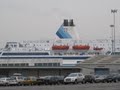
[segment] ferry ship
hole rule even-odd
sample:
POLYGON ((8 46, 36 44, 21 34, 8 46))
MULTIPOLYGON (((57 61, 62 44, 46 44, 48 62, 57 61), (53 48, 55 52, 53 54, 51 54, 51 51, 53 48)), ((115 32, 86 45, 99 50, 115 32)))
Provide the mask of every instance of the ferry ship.
MULTIPOLYGON (((1 61, 0 62, 5 65, 9 62, 9 64, 16 63, 21 63, 26 62, 30 64, 30 66, 32 66, 40 64, 40 62, 38 61, 42 60, 44 61, 49 59, 50 60, 54 60, 54 62, 58 60, 61 62, 56 65, 61 66, 74 66, 79 63, 87 59, 96 55, 98 55, 103 54, 104 50, 104 48, 96 46, 90 46, 90 44, 88 42, 86 43, 81 42, 81 41, 78 34, 74 29, 75 25, 73 21, 73 19, 67 20, 69 19, 65 19, 63 23, 60 27, 56 33, 59 39, 49 40, 44 40, 32 41, 14 42, 7 42, 5 46, 0 52, 0 57, 1 61), (31 64, 30 61, 30 60, 32 60, 31 64)), ((47 60, 46 62, 48 62, 47 60)))

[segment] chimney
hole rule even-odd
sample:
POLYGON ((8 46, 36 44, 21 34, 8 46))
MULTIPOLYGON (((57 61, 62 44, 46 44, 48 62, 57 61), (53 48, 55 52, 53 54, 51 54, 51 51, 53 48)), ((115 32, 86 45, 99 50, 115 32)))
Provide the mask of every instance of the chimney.
POLYGON ((74 19, 70 19, 69 26, 75 26, 73 20, 74 19))
POLYGON ((66 19, 64 19, 63 26, 68 26, 68 20, 66 19))

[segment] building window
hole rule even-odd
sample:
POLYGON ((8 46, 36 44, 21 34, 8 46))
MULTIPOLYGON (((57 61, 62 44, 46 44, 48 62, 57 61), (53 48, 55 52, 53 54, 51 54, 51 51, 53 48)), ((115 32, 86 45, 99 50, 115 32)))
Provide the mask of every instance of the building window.
POLYGON ((42 66, 42 63, 35 63, 35 66, 42 66))
POLYGON ((15 67, 19 67, 21 65, 19 64, 15 64, 15 67))
POLYGON ((2 67, 7 67, 7 64, 2 64, 2 67))
POLYGON ((46 67, 55 67, 60 66, 60 63, 36 63, 33 65, 38 66, 40 66, 43 67, 41 66, 46 67))
POLYGON ((58 66, 60 66, 60 63, 58 63, 58 66))
POLYGON ((8 64, 9 67, 13 67, 15 65, 13 64, 8 64))
POLYGON ((21 63, 22 68, 23 67, 27 65, 25 63, 21 63))
POLYGON ((58 63, 53 63, 53 66, 58 66, 58 63))
POLYGON ((43 66, 47 66, 47 63, 43 63, 43 66))
POLYGON ((52 63, 48 63, 48 66, 51 67, 53 66, 52 63))

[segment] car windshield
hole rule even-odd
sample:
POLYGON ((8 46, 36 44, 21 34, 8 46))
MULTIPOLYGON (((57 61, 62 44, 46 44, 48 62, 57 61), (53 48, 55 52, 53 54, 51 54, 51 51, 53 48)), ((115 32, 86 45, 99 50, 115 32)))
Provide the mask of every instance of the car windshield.
POLYGON ((96 74, 95 78, 99 78, 101 76, 97 75, 96 74))
POLYGON ((30 80, 30 78, 26 77, 28 78, 23 79, 26 80, 30 80))
POLYGON ((16 77, 12 76, 9 78, 16 79, 16 77))
POLYGON ((71 74, 67 76, 69 77, 76 77, 78 75, 75 73, 71 73, 71 74))
POLYGON ((106 78, 106 75, 99 75, 94 78, 106 78))
POLYGON ((6 80, 16 80, 13 78, 9 78, 6 80))
POLYGON ((46 76, 45 79, 49 79, 53 76, 46 76))

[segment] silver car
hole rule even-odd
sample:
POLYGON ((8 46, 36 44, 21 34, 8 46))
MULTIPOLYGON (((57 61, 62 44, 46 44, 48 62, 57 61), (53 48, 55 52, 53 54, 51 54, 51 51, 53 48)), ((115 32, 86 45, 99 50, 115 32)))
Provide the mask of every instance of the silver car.
POLYGON ((81 73, 73 73, 69 74, 65 79, 64 77, 64 81, 65 85, 67 83, 72 83, 76 84, 80 82, 83 83, 84 77, 85 76, 81 73))

